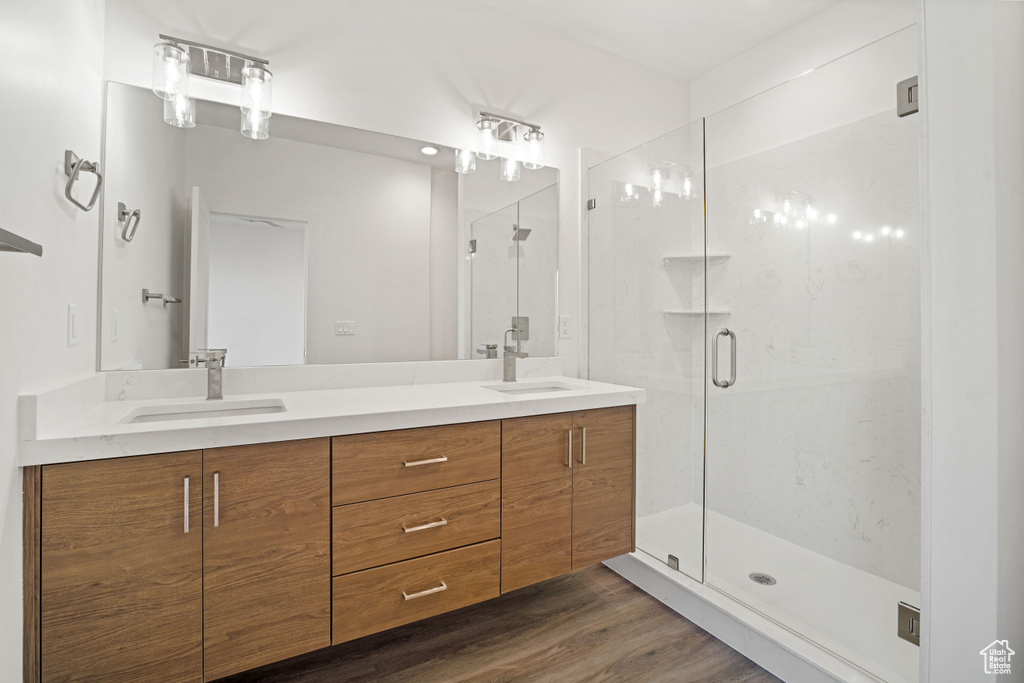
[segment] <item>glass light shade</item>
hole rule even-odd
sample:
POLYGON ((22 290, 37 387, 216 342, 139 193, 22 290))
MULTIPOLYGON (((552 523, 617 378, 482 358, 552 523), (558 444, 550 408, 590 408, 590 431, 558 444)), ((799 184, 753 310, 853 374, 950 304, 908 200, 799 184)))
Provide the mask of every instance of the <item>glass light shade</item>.
POLYGON ((257 111, 255 114, 246 114, 244 111, 241 116, 241 131, 242 135, 255 140, 263 140, 269 138, 269 118, 260 116, 257 111))
POLYGON ((195 127, 195 102, 192 98, 180 96, 173 99, 164 100, 163 105, 163 118, 164 122, 179 128, 191 128, 195 127))
POLYGON ((248 115, 255 111, 262 119, 271 117, 272 95, 272 85, 273 77, 270 71, 260 66, 250 65, 242 69, 242 95, 241 108, 243 113, 248 115))
POLYGON ((513 159, 501 159, 501 179, 510 182, 519 181, 521 172, 520 169, 520 161, 513 159))
POLYGON ((169 43, 159 43, 154 46, 153 61, 153 84, 152 89, 155 94, 166 100, 182 97, 188 98, 188 81, 190 58, 187 52, 169 43))
POLYGON ((469 174, 476 172, 476 154, 470 150, 455 150, 455 171, 461 174, 469 174))
POLYGON ((526 151, 525 159, 523 163, 524 167, 532 170, 543 168, 545 164, 544 151, 544 134, 535 129, 530 129, 524 136, 526 151))
POLYGON ((483 117, 477 124, 477 150, 476 155, 479 159, 486 160, 490 160, 497 157, 498 135, 499 120, 493 118, 483 117))

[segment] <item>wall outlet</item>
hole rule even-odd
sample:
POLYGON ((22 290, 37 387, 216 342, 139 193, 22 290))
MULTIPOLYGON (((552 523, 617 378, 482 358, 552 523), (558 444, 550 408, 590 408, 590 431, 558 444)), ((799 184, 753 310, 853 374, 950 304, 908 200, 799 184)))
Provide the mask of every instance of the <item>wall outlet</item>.
POLYGON ((571 316, 563 315, 559 317, 559 339, 567 339, 571 338, 570 329, 570 324, 571 316))
POLYGON ((77 304, 68 304, 67 311, 67 343, 69 347, 78 345, 79 339, 79 331, 80 317, 77 304))
POLYGON ((336 336, 348 336, 356 334, 354 321, 336 321, 335 326, 335 332, 336 336))

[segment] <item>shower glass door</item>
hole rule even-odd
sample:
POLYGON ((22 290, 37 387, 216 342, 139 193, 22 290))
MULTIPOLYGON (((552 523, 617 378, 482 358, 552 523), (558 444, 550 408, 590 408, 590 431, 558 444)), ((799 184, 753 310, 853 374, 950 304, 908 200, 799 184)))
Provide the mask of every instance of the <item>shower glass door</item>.
POLYGON ((694 123, 590 169, 588 196, 597 202, 588 213, 588 378, 644 388, 647 401, 637 406, 636 453, 636 546, 643 554, 701 581, 703 574, 703 429, 705 364, 703 342, 705 331, 704 296, 703 139, 702 122, 694 123))
POLYGON ((896 116, 895 83, 917 74, 917 33, 912 27, 706 119, 708 252, 721 255, 707 270, 709 322, 707 395, 706 582, 884 681, 917 681, 918 647, 897 637, 898 602, 919 607, 920 509, 920 270, 922 235, 919 214, 918 161, 918 116, 896 116))

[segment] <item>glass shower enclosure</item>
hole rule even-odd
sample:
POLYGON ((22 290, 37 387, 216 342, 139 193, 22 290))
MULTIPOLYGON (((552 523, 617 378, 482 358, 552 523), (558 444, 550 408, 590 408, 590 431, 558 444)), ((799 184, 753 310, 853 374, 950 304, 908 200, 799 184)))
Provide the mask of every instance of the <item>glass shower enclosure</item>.
POLYGON ((918 179, 918 118, 896 116, 895 83, 917 73, 917 35, 907 29, 591 169, 588 250, 588 377, 646 388, 647 400, 637 411, 637 551, 660 565, 714 589, 873 676, 888 681, 917 681, 917 647, 896 635, 898 604, 920 606, 920 229, 918 179))

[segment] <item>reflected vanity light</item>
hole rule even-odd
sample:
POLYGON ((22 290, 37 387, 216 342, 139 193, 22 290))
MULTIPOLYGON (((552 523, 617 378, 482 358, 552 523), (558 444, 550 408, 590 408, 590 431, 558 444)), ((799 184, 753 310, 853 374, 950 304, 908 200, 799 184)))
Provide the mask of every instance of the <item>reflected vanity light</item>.
POLYGON ((505 181, 514 182, 520 180, 520 161, 513 159, 509 159, 503 158, 501 161, 501 179, 505 181))
POLYGON ((902 229, 897 229, 894 233, 894 237, 897 239, 901 239, 905 236, 905 231, 902 229))
POLYGON ((852 238, 855 240, 861 240, 863 237, 863 233, 860 231, 854 231, 852 234, 852 238))
POLYGON ((837 220, 837 215, 833 213, 829 213, 826 218, 826 222, 831 225, 832 225, 836 224, 837 220))
POLYGON ((892 231, 890 226, 887 225, 882 227, 880 231, 882 236, 889 236, 892 231))
POLYGON ((178 96, 172 99, 165 99, 163 102, 163 119, 165 123, 180 128, 191 128, 195 127, 195 100, 186 96, 178 96))
POLYGON ((471 150, 455 150, 455 169, 457 173, 465 175, 476 172, 476 163, 477 155, 471 150))
POLYGON ((161 34, 160 39, 164 41, 155 45, 153 53, 153 92, 165 100, 163 116, 166 123, 181 128, 195 127, 195 102, 188 97, 188 78, 194 75, 239 85, 241 89, 241 133, 247 137, 259 140, 269 137, 269 119, 272 113, 272 90, 273 74, 268 70, 269 61, 227 50, 161 34))

